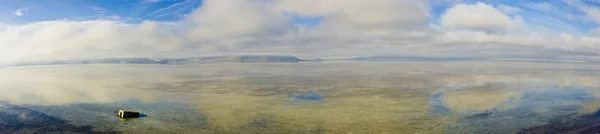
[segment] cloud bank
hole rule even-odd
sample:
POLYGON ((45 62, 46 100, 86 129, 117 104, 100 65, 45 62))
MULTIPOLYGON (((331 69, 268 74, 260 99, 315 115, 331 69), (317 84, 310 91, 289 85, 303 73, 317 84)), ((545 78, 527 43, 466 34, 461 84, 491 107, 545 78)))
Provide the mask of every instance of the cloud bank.
MULTIPOLYGON (((488 4, 484 2, 466 3, 454 3, 437 15, 433 10, 438 1, 414 0, 373 0, 369 2, 350 0, 325 1, 319 0, 273 0, 257 2, 250 0, 205 0, 202 5, 181 20, 168 22, 148 21, 133 24, 118 20, 90 20, 86 21, 58 20, 12 25, 0 29, 0 63, 42 60, 122 57, 172 57, 239 54, 277 54, 296 55, 302 57, 346 57, 370 55, 466 56, 483 57, 529 56, 548 57, 575 57, 600 54, 600 39, 598 30, 591 30, 587 33, 578 33, 549 30, 522 16, 526 11, 520 7, 488 4), (316 26, 294 23, 297 18, 316 18, 321 18, 316 26)), ((598 8, 575 2, 570 2, 572 9, 585 13, 586 20, 597 23, 598 8)), ((539 8, 539 12, 544 11, 551 7, 539 8)))

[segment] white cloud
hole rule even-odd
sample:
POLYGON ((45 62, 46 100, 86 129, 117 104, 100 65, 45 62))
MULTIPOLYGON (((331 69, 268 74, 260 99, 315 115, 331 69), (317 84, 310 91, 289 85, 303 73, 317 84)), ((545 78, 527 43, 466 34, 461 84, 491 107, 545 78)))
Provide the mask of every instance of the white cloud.
POLYGON ((520 11, 520 9, 515 7, 504 5, 500 5, 496 7, 501 11, 506 14, 511 14, 516 13, 520 11))
MULTIPOLYGON (((124 24, 120 22, 108 20, 78 21, 63 20, 33 23, 12 27, 0 32, 0 46, 6 51, 0 61, 61 59, 115 57, 159 57, 192 56, 222 54, 269 54, 320 55, 324 56, 339 55, 368 54, 378 50, 390 51, 388 46, 413 44, 419 44, 417 40, 427 38, 429 15, 428 3, 418 0, 378 0, 367 4, 348 0, 345 7, 318 15, 327 15, 323 25, 316 29, 306 29, 291 24, 292 18, 281 11, 281 3, 275 2, 262 3, 249 0, 206 0, 202 7, 195 10, 182 21, 170 23, 147 21, 141 24, 124 24), (369 51, 361 50, 369 47, 369 51)), ((302 7, 289 8, 300 14, 305 14, 302 7)), ((315 0, 315 4, 321 3, 315 0)), ((298 0, 293 2, 302 2, 298 0)))
POLYGON ((342 10, 328 16, 324 20, 324 25, 332 27, 355 28, 359 28, 363 27, 368 28, 386 27, 387 28, 391 27, 400 28, 410 28, 415 26, 419 27, 427 24, 430 19, 428 3, 411 0, 374 0, 367 3, 362 3, 354 2, 345 4, 346 6, 342 10))
MULTIPOLYGON (((598 47, 600 43, 600 38, 589 36, 582 36, 565 33, 539 33, 535 32, 521 33, 492 33, 480 31, 475 31, 459 30, 457 31, 449 31, 440 36, 437 36, 436 41, 437 44, 449 45, 454 48, 459 48, 478 51, 492 51, 505 53, 498 55, 511 56, 519 56, 515 53, 529 53, 530 56, 542 56, 551 57, 573 55, 596 55, 600 54, 598 47)), ((494 56, 489 52, 487 56, 494 56)))
POLYGON ((249 0, 213 0, 203 2, 204 7, 200 8, 189 15, 189 19, 195 26, 188 34, 189 38, 196 40, 215 39, 233 37, 258 36, 263 35, 281 35, 295 28, 291 24, 291 18, 287 17, 281 12, 277 10, 271 5, 263 3, 259 3, 249 0), (223 15, 227 15, 227 17, 223 17, 223 15))
POLYGON ((597 7, 592 6, 588 5, 583 2, 579 0, 565 0, 565 2, 569 5, 574 7, 585 14, 585 17, 590 20, 596 23, 596 24, 600 24, 600 9, 597 7))
POLYGON ((18 9, 13 13, 17 16, 21 16, 25 14, 25 10, 26 11, 29 9, 27 8, 22 8, 18 9))
POLYGON ((378 45, 412 45, 415 40, 426 40, 429 31, 428 24, 431 20, 429 1, 413 0, 374 0, 367 2, 352 0, 329 1, 325 2, 318 0, 283 0, 278 3, 279 8, 285 11, 296 14, 300 16, 320 16, 324 17, 317 29, 307 32, 312 36, 319 35, 322 39, 331 40, 335 40, 336 43, 326 43, 331 45, 340 44, 345 44, 337 47, 356 47, 351 45, 359 41, 365 44, 378 45), (378 42, 382 40, 395 43, 386 43, 378 42))
POLYGON ((600 9, 593 7, 591 7, 587 9, 586 12, 586 16, 588 17, 593 21, 598 24, 600 24, 600 9))
POLYGON ((495 8, 491 5, 485 4, 480 2, 472 5, 464 4, 459 4, 452 7, 447 10, 441 17, 441 23, 443 26, 456 28, 476 30, 491 31, 495 32, 502 31, 519 26, 520 22, 519 18, 512 18, 501 11, 495 8))
POLYGON ((116 57, 176 57, 229 54, 280 54, 304 56, 335 57, 387 54, 397 54, 435 56, 486 56, 509 55, 556 55, 556 52, 571 53, 599 54, 599 38, 570 33, 552 32, 540 30, 525 23, 520 16, 520 12, 507 7, 490 5, 482 3, 470 4, 456 4, 445 12, 440 19, 440 24, 434 24, 428 1, 420 0, 374 0, 367 2, 352 0, 326 1, 318 0, 280 0, 264 2, 258 2, 251 0, 205 0, 202 6, 186 16, 183 20, 174 22, 165 22, 145 21, 140 24, 129 24, 121 22, 118 18, 84 21, 60 20, 14 25, 0 30, 0 63, 28 60, 45 60, 116 57), (294 16, 307 17, 324 17, 319 25, 313 28, 308 28, 292 24, 294 16))
POLYGON ((315 0, 281 0, 278 3, 280 9, 297 14, 301 16, 325 16, 326 18, 324 23, 331 23, 335 24, 342 23, 346 23, 342 26, 353 27, 361 27, 366 26, 370 27, 387 26, 393 25, 397 26, 402 25, 406 28, 417 25, 426 25, 430 19, 429 4, 427 1, 411 0, 374 0, 367 2, 352 0, 326 1, 315 0))
POLYGON ((22 59, 56 59, 85 58, 119 56, 146 56, 154 52, 158 53, 171 50, 179 45, 182 40, 162 28, 169 28, 155 22, 147 22, 137 25, 129 25, 111 21, 101 20, 97 21, 86 21, 82 22, 66 21, 54 21, 34 23, 20 26, 9 27, 4 31, 0 31, 0 41, 4 42, 0 47, 4 48, 3 57, 0 61, 11 61, 22 59))
POLYGON ((599 27, 592 29, 590 32, 591 35, 600 36, 600 27, 599 27))
MULTIPOLYGON (((492 55, 503 56, 521 56, 556 57, 571 57, 568 55, 596 55, 600 54, 598 47, 600 38, 592 36, 588 36, 577 33, 570 33, 554 29, 550 30, 542 25, 528 24, 522 19, 520 15, 521 11, 515 12, 509 12, 500 5, 495 8, 491 5, 480 3, 470 5, 462 4, 456 5, 445 12, 440 19, 440 26, 434 26, 438 31, 439 35, 435 35, 435 44, 440 44, 437 46, 446 46, 457 51, 469 52, 473 54, 478 51, 483 52, 488 56, 492 55)), ((545 4, 536 4, 539 9, 544 9, 553 8, 553 6, 545 4)), ((594 33, 593 29, 590 34, 594 33)))

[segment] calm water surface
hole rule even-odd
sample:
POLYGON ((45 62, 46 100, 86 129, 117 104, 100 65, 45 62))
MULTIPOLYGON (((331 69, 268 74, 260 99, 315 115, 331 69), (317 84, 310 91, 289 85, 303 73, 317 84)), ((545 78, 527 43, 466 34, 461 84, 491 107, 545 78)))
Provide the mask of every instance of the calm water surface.
POLYGON ((482 62, 338 62, 285 64, 277 63, 253 64, 214 64, 174 66, 168 65, 73 65, 18 67, 0 68, 0 133, 454 133, 458 134, 479 133, 591 133, 600 132, 600 99, 600 64, 582 63, 482 62), (121 120, 115 114, 120 109, 136 110, 145 115, 141 119, 121 120))

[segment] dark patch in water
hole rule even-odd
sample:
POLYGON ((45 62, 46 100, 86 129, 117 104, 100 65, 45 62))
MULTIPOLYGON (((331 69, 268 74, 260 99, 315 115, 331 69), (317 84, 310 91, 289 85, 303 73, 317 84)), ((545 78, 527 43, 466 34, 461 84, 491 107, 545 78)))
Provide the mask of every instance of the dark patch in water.
POLYGON ((0 106, 2 106, 0 109, 0 133, 118 133, 116 132, 100 132, 92 131, 92 126, 76 126, 71 124, 67 121, 56 117, 49 116, 43 113, 26 108, 0 102, 0 106))
POLYGON ((247 124, 242 126, 242 129, 257 128, 269 128, 274 126, 275 122, 274 118, 276 118, 272 115, 260 115, 259 117, 254 119, 247 124))
MULTIPOLYGON (((521 98, 509 99, 506 103, 511 103, 516 105, 516 108, 501 110, 496 109, 481 113, 475 113, 460 119, 455 125, 453 125, 446 129, 446 133, 513 133, 521 131, 532 132, 531 129, 522 129, 525 128, 542 125, 550 122, 555 124, 563 121, 558 121, 553 117, 567 116, 578 111, 585 103, 590 102, 595 99, 595 97, 587 93, 584 88, 568 87, 556 88, 558 87, 551 87, 541 92, 539 91, 526 91, 521 98)), ((558 125, 551 125, 540 129, 560 130, 561 133, 564 128, 559 128, 558 125)), ((551 131, 543 131, 544 132, 553 132, 551 131)), ((541 131, 535 130, 537 132, 543 132, 541 131)))
POLYGON ((600 127, 600 118, 593 114, 589 114, 587 115, 575 116, 569 115, 571 116, 563 116, 554 118, 547 124, 535 127, 525 128, 518 132, 520 134, 551 134, 574 133, 584 134, 593 133, 599 133, 600 127))
POLYGON ((431 111, 430 111, 433 116, 443 116, 451 114, 453 112, 449 108, 445 106, 442 100, 443 94, 441 93, 435 93, 430 97, 431 103, 431 111))
POLYGON ((539 126, 527 128, 522 129, 519 133, 522 134, 559 134, 564 133, 585 134, 589 134, 600 133, 600 109, 595 112, 596 113, 576 116, 573 114, 569 116, 563 116, 554 118, 547 124, 539 126))
POLYGON ((148 116, 145 114, 141 114, 140 113, 139 118, 144 118, 148 116))
POLYGON ((298 93, 294 94, 291 96, 294 103, 305 102, 324 102, 324 100, 322 96, 317 92, 313 90, 310 90, 310 91, 302 93, 298 93))
POLYGON ((513 104, 517 103, 517 99, 513 96, 511 96, 506 103, 509 104, 513 104))
POLYGON ((221 133, 232 133, 255 134, 285 134, 289 133, 294 134, 324 134, 326 129, 322 126, 322 122, 316 121, 304 124, 295 124, 299 126, 293 127, 285 127, 289 122, 276 119, 276 116, 271 114, 259 114, 256 116, 246 124, 242 125, 237 129, 221 133))
POLYGON ((492 112, 485 112, 481 113, 476 113, 470 116, 465 117, 465 119, 470 119, 485 118, 490 117, 492 114, 492 112))
POLYGON ((269 128, 267 127, 271 126, 271 122, 270 121, 265 119, 260 119, 262 120, 255 120, 248 124, 248 126, 252 127, 261 128, 269 128))
POLYGON ((526 100, 521 102, 525 102, 540 103, 546 102, 567 101, 579 102, 583 103, 592 101, 596 98, 595 97, 586 92, 585 88, 569 87, 571 86, 567 87, 563 87, 563 88, 558 87, 554 87, 543 92, 529 92, 523 95, 521 99, 521 100, 526 100))
MULTIPOLYGON (((278 133, 278 129, 276 125, 277 123, 274 118, 276 118, 272 115, 266 114, 261 114, 256 117, 247 123, 243 125, 240 126, 236 133, 247 133, 266 134, 273 134, 278 133)), ((231 133, 235 133, 233 132, 228 132, 231 133)))

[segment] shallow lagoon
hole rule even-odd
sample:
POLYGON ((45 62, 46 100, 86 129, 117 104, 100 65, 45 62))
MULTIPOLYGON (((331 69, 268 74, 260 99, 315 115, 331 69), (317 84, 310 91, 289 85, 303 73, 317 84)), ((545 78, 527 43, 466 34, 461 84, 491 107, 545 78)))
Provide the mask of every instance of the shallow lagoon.
POLYGON ((470 61, 466 62, 355 62, 234 64, 170 65, 73 65, 16 67, 0 68, 0 132, 5 133, 32 133, 36 132, 77 133, 462 133, 593 133, 600 129, 600 114, 596 112, 600 107, 600 70, 596 70, 600 64, 582 63, 508 62, 470 61), (132 109, 143 113, 145 117, 127 121, 120 120, 116 115, 118 109, 132 109))

